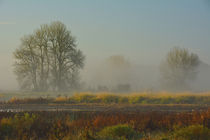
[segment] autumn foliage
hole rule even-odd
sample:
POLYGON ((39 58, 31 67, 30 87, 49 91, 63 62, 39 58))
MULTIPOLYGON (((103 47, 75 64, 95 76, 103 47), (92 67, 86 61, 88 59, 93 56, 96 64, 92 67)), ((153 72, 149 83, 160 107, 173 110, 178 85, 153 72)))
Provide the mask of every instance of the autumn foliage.
POLYGON ((198 111, 192 112, 184 112, 180 113, 170 112, 129 112, 72 112, 64 112, 66 111, 58 112, 32 112, 8 113, 0 112, 0 139, 19 140, 27 140, 31 139, 36 140, 72 140, 108 139, 161 139, 162 137, 171 138, 175 138, 179 139, 183 138, 187 139, 191 135, 195 135, 203 138, 210 135, 210 110, 199 112, 198 111), (193 132, 199 128, 200 132, 193 132))

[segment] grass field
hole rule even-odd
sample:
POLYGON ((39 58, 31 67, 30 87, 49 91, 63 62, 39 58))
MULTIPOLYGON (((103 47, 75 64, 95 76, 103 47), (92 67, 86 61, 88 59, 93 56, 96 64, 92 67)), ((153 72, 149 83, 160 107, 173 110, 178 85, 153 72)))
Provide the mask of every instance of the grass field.
POLYGON ((1 94, 1 99, 2 103, 10 103, 35 104, 33 103, 42 104, 52 103, 59 104, 64 104, 87 103, 108 104, 112 103, 123 104, 186 104, 209 105, 210 103, 210 93, 206 92, 207 93, 192 93, 186 92, 182 93, 178 93, 160 92, 156 93, 150 92, 130 93, 124 94, 126 93, 96 93, 85 92, 81 93, 51 93, 53 94, 47 93, 32 93, 26 94, 28 93, 21 94, 19 93, 1 94))
MULTIPOLYGON (((22 96, 17 96, 22 94, 18 93, 11 93, 10 95, 17 95, 15 96, 10 96, 7 100, 3 99, 1 100, 0 109, 0 139, 5 140, 88 140, 209 140, 210 136, 210 93, 169 93, 165 92, 155 93, 149 93, 145 92, 141 93, 118 94, 110 93, 90 93, 78 93, 74 94, 62 93, 59 96, 55 94, 52 96, 40 96, 42 93, 30 93, 27 97, 25 92, 22 96)), ((2 98, 8 95, 2 94, 2 98)), ((44 95, 48 95, 50 93, 44 93, 44 95)))

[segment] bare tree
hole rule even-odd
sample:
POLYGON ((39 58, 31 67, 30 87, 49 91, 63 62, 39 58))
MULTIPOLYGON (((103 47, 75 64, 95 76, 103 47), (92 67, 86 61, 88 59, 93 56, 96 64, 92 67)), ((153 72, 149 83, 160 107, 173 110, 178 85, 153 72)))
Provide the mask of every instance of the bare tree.
POLYGON ((73 82, 77 83, 78 78, 75 78, 78 73, 79 69, 83 67, 84 63, 84 56, 81 51, 77 49, 76 44, 75 38, 71 34, 71 33, 62 22, 54 22, 49 25, 43 25, 38 29, 31 35, 27 36, 21 40, 22 44, 20 48, 15 51, 14 54, 16 60, 15 67, 15 73, 17 74, 19 82, 20 82, 23 88, 31 88, 31 85, 33 85, 34 90, 38 90, 43 91, 50 89, 61 91, 62 90, 68 90, 73 87, 73 82), (27 80, 27 82, 23 82, 27 80))
POLYGON ((199 57, 195 54, 194 53, 190 53, 187 49, 183 49, 181 48, 175 47, 168 53, 166 59, 162 65, 160 71, 161 69, 162 78, 164 86, 166 86, 171 89, 176 90, 183 90, 188 86, 187 83, 195 79, 197 72, 197 68, 200 63, 199 57))
POLYGON ((70 81, 72 80, 71 78, 75 71, 78 69, 83 67, 84 56, 80 50, 76 49, 76 43, 75 39, 71 34, 71 32, 66 29, 66 27, 63 23, 59 22, 53 22, 49 27, 49 38, 51 46, 50 45, 51 53, 51 66, 52 78, 52 82, 55 88, 60 91, 62 90, 66 90, 70 81))
POLYGON ((40 28, 35 31, 34 36, 36 43, 37 54, 39 59, 39 63, 38 72, 40 78, 39 79, 39 90, 44 91, 46 91, 49 87, 48 82, 49 84, 48 76, 49 78, 50 62, 49 54, 48 35, 48 26, 46 25, 42 25, 40 28))
POLYGON ((14 63, 15 69, 15 73, 22 89, 29 88, 31 88, 36 91, 37 89, 38 91, 37 77, 37 73, 39 62, 38 57, 36 53, 35 38, 31 35, 29 35, 22 38, 21 41, 22 42, 20 48, 15 50, 14 56, 16 60, 15 65, 14 63))

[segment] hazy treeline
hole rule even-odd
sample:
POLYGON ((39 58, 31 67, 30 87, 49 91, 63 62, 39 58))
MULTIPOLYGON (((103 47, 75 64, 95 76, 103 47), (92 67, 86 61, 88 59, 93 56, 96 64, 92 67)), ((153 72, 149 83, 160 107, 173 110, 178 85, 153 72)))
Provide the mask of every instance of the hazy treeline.
POLYGON ((104 61, 103 60, 100 64, 96 64, 90 67, 87 67, 87 70, 83 73, 84 81, 88 81, 87 86, 91 86, 88 90, 97 92, 104 91, 118 92, 139 91, 157 91, 161 90, 178 91, 182 91, 187 90, 200 92, 200 91, 206 87, 207 82, 203 84, 202 80, 207 78, 208 65, 203 63, 196 54, 192 53, 188 50, 184 48, 175 47, 171 49, 165 57, 160 65, 151 65, 153 66, 135 64, 129 61, 125 56, 121 55, 117 55, 111 56, 104 61), (202 86, 200 85, 202 81, 202 86), (194 89, 191 87, 195 87, 194 89))
MULTIPOLYGON (((84 67, 84 55, 77 47, 75 38, 62 22, 54 22, 52 23, 43 25, 32 34, 25 36, 21 39, 21 45, 14 53, 15 59, 16 61, 14 66, 18 81, 22 89, 27 89, 35 91, 45 91, 49 90, 58 91, 69 91, 73 89, 80 89, 92 91, 102 91, 123 92, 127 92, 133 89, 140 89, 140 86, 145 85, 151 89, 154 87, 150 86, 152 81, 147 81, 155 77, 155 72, 148 74, 149 68, 142 72, 141 68, 139 72, 133 68, 131 63, 122 56, 118 55, 109 57, 105 62, 101 64, 98 68, 92 69, 94 75, 90 78, 95 79, 84 85, 79 82, 79 69, 84 67), (139 75, 149 75, 145 78, 139 77, 139 75), (98 87, 91 88, 94 83, 98 87)), ((177 91, 189 89, 189 83, 194 80, 195 80, 198 73, 198 68, 201 62, 197 54, 191 53, 188 49, 175 47, 169 51, 164 60, 161 64, 157 74, 159 75, 158 84, 153 84, 155 88, 157 85, 163 89, 177 91)))
POLYGON ((22 89, 31 89, 35 91, 45 91, 50 89, 59 91, 63 90, 67 90, 78 87, 78 70, 83 67, 84 56, 80 50, 76 46, 76 42, 74 37, 72 36, 70 31, 66 29, 66 27, 63 23, 59 22, 54 22, 49 25, 43 25, 32 34, 25 36, 21 39, 21 46, 14 52, 15 60, 16 60, 15 65, 15 73, 17 76, 22 89))

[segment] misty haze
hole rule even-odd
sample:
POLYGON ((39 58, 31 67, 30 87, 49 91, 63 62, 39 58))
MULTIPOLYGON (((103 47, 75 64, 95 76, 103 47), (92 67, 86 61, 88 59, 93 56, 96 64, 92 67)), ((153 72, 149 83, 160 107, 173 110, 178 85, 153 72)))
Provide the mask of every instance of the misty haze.
POLYGON ((114 0, 90 0, 86 1, 78 0, 44 0, 30 0, 14 1, 0 0, 0 134, 0 140, 210 140, 210 28, 210 0, 175 0, 171 1, 165 0, 114 0))

